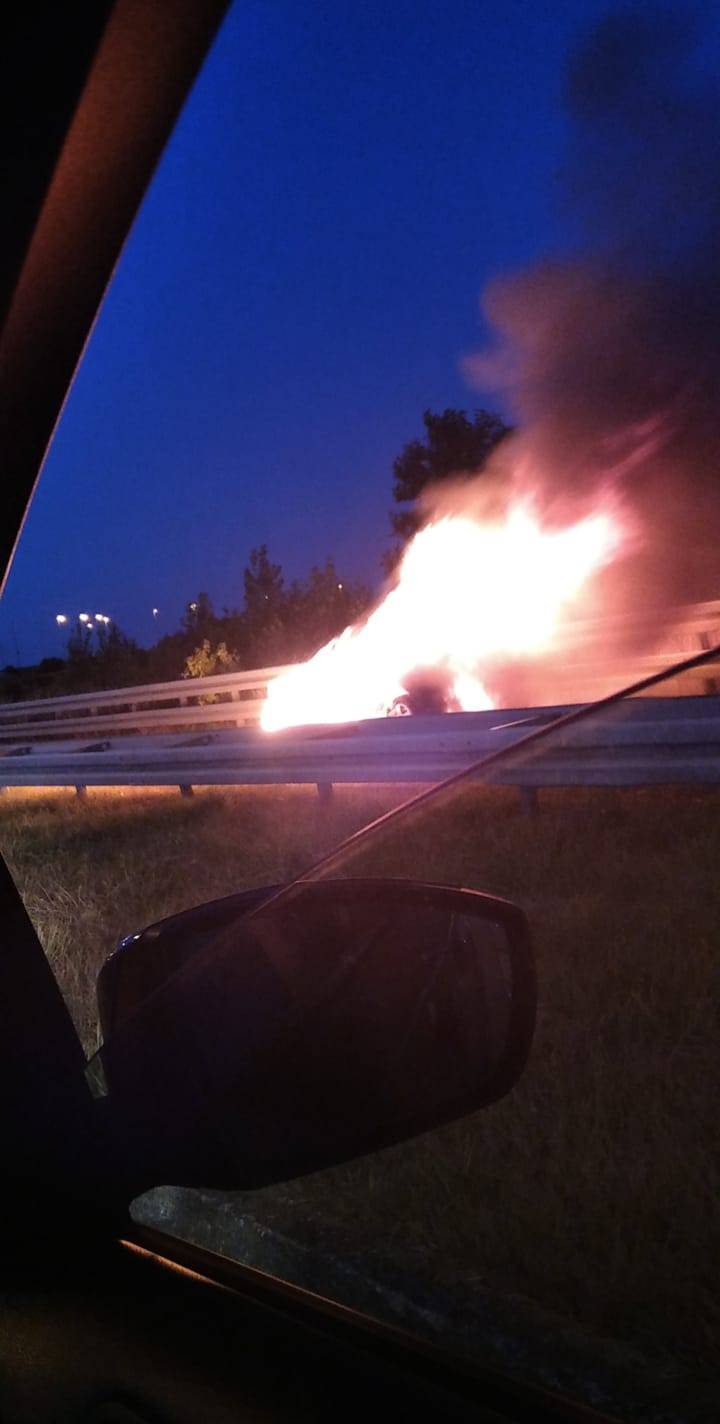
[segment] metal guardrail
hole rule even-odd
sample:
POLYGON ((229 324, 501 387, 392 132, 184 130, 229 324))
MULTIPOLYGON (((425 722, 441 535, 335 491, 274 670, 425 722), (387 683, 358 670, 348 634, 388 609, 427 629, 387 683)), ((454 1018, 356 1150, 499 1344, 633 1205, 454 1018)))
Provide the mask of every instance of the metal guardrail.
POLYGON ((187 679, 44 699, 0 704, 0 744, 31 738, 37 740, 74 736, 104 736, 114 730, 142 732, 170 731, 173 727, 194 728, 210 724, 255 725, 259 720, 262 705, 270 681, 285 670, 285 665, 194 679, 187 679))
MULTIPOLYGON (((0 786, 90 786, 215 785, 365 782, 435 782, 520 735, 519 721, 548 713, 548 708, 423 718, 381 720, 340 728, 297 728, 268 737, 256 727, 269 683, 287 668, 269 668, 0 705, 0 786)), ((572 748, 558 743, 516 779, 523 786, 581 784, 635 784, 683 779, 715 781, 720 757, 720 711, 708 718, 710 707, 720 706, 720 669, 707 665, 683 680, 682 691, 697 697, 642 699, 656 710, 633 718, 626 729, 618 725, 610 741, 573 737, 572 748)), ((582 703, 655 670, 720 638, 720 600, 665 612, 663 638, 650 639, 657 615, 613 616, 565 624, 561 652, 551 670, 552 702, 582 703), (645 648, 641 655, 626 651, 607 664, 607 646, 621 635, 626 649, 635 643, 645 648)), ((675 690, 663 683, 662 693, 675 690)))
MULTIPOLYGON (((383 720, 334 728, 301 728, 269 736, 253 728, 174 737, 120 738, 99 743, 29 746, 0 758, 0 786, 168 786, 317 784, 321 788, 344 783, 434 783, 472 763, 484 754, 512 744, 528 730, 528 721, 558 715, 567 708, 542 708, 383 720)), ((529 788, 548 786, 625 786, 720 781, 720 696, 695 698, 640 698, 623 705, 623 714, 571 728, 519 766, 497 769, 494 781, 529 788)))

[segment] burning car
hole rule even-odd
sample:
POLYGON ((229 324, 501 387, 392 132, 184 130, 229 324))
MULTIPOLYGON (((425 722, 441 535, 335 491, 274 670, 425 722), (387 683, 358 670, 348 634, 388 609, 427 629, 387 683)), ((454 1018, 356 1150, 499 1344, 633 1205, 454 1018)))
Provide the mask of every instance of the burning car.
POLYGON ((286 669, 270 683, 260 722, 267 733, 299 725, 342 723, 384 716, 453 711, 481 711, 498 704, 492 683, 524 659, 536 660, 553 649, 561 622, 596 575, 622 548, 623 528, 610 504, 566 527, 546 526, 539 512, 521 498, 490 519, 474 517, 471 510, 434 519, 420 529, 405 550, 396 581, 362 623, 348 627, 306 661, 286 669))
POLYGON ((412 715, 445 713, 462 711, 462 706, 456 694, 452 674, 446 667, 424 667, 416 669, 404 679, 404 690, 394 698, 388 707, 386 715, 394 717, 412 715))

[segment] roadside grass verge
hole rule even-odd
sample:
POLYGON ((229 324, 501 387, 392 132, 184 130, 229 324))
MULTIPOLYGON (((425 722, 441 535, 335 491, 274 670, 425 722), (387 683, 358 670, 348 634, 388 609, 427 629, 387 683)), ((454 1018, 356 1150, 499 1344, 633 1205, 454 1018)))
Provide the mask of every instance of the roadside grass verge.
MULTIPOLYGON (((238 1207, 288 1232, 343 1243, 378 1268, 390 1259, 428 1281, 471 1283, 534 1299, 583 1325, 708 1376, 715 1373, 720 1334, 720 1137, 717 1106, 717 1038, 720 973, 720 791, 697 789, 545 791, 537 817, 520 813, 516 792, 469 786, 449 805, 350 860, 340 873, 402 875, 460 883, 506 895, 522 904, 531 920, 538 962, 540 1005, 535 1045, 525 1076, 507 1099, 481 1114, 368 1159, 262 1192, 236 1194, 238 1207)), ((407 788, 339 788, 330 807, 320 808, 313 787, 211 790, 185 802, 174 793, 21 796, 6 795, 0 803, 0 841, 89 1051, 95 1046, 94 977, 119 936, 193 903, 257 884, 287 879, 326 847, 407 795, 407 788)), ((229 1249, 219 1226, 216 1247, 229 1249)))
POLYGON ((0 849, 10 866, 88 1054, 97 1044, 95 981, 100 967, 122 936, 195 904, 261 884, 288 880, 307 866, 329 837, 345 835, 401 798, 398 790, 369 789, 328 811, 321 807, 314 787, 204 790, 185 800, 174 790, 90 791, 82 801, 72 792, 7 792, 0 800, 0 849))

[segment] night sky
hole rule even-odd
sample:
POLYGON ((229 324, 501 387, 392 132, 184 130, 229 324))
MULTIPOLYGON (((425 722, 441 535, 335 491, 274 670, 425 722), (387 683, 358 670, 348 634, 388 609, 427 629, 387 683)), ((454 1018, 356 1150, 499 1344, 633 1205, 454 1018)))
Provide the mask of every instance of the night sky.
POLYGON ((49 456, 0 611, 0 665, 64 651, 55 613, 105 612, 142 643, 176 627, 185 602, 206 589, 218 608, 242 603, 242 571, 251 547, 264 541, 289 578, 332 555, 342 575, 379 581, 379 557, 388 544, 392 460, 407 440, 421 433, 422 410, 494 403, 466 385, 460 362, 486 340, 478 302, 486 281, 564 245, 568 220, 561 177, 566 136, 561 97, 567 49, 607 7, 592 0, 431 2, 246 0, 233 6, 182 116, 124 251, 49 456))

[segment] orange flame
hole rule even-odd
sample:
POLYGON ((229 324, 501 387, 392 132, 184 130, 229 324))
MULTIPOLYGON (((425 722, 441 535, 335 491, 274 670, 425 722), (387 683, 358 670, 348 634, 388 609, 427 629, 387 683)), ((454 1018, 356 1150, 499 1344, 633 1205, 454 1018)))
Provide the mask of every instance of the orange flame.
POLYGON ((615 556, 621 539, 617 523, 609 513, 597 513, 561 530, 543 529, 528 504, 518 504, 497 522, 479 522, 466 515, 450 515, 428 524, 417 533, 403 556, 397 584, 361 626, 349 627, 308 661, 289 670, 271 683, 260 723, 267 732, 298 724, 336 723, 385 715, 396 697, 406 691, 405 680, 416 668, 435 667, 446 671, 454 695, 463 710, 479 710, 493 706, 482 680, 482 670, 490 661, 540 653, 550 648, 560 616, 593 575, 615 556))

